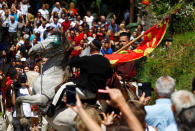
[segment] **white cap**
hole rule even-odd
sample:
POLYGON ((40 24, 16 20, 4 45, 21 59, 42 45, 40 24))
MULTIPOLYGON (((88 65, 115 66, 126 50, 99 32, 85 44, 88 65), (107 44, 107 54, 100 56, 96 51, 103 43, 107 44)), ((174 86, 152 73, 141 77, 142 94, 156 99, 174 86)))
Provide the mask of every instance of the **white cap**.
POLYGON ((51 30, 53 28, 55 28, 55 26, 52 22, 50 25, 51 30))
POLYGON ((21 57, 21 62, 25 62, 26 60, 26 58, 24 56, 22 59, 21 57))
POLYGON ((50 27, 50 24, 48 22, 46 25, 46 28, 50 27))

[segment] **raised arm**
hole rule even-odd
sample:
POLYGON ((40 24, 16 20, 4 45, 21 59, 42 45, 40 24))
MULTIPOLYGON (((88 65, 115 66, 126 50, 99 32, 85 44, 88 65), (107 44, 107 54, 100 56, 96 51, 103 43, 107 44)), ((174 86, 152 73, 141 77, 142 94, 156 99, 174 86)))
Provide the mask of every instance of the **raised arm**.
POLYGON ((143 129, 141 124, 137 118, 136 117, 131 110, 131 109, 126 102, 120 90, 118 89, 111 89, 107 87, 108 92, 110 97, 113 102, 117 104, 117 105, 121 111, 125 116, 129 127, 132 131, 144 131, 144 129, 143 129))
POLYGON ((85 124, 89 131, 103 131, 99 125, 90 117, 84 109, 83 110, 82 104, 78 95, 76 95, 76 106, 73 106, 67 105, 74 110, 80 117, 85 124))

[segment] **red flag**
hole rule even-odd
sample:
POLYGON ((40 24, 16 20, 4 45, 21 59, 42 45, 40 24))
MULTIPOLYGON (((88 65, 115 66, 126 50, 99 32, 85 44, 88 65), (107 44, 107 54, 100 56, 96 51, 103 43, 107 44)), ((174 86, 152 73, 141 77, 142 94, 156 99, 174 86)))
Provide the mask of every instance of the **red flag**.
POLYGON ((157 24, 145 32, 143 36, 143 40, 139 46, 134 50, 126 50, 119 52, 121 53, 115 54, 105 55, 105 57, 109 59, 110 63, 113 65, 118 65, 127 62, 135 60, 140 58, 149 54, 159 45, 165 34, 168 27, 169 19, 170 18, 168 18, 157 24))
POLYGON ((142 0, 142 4, 146 5, 147 7, 149 4, 150 0, 142 0))

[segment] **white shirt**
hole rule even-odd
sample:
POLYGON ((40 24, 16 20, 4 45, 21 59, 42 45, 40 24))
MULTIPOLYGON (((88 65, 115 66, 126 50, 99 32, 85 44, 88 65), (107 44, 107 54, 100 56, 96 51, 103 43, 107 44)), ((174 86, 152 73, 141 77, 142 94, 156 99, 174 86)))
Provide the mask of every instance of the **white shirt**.
POLYGON ((53 23, 54 22, 53 17, 52 15, 49 21, 49 23, 53 23))
MULTIPOLYGON (((25 117, 31 117, 31 105, 28 103, 22 103, 23 107, 23 109, 25 117)), ((24 96, 29 95, 28 89, 25 87, 24 88, 20 88, 18 93, 17 96, 24 96)), ((13 117, 16 117, 16 110, 14 110, 13 117)))
POLYGON ((42 25, 36 30, 41 33, 40 34, 41 41, 45 39, 43 39, 43 34, 46 29, 46 27, 43 27, 42 25))
POLYGON ((21 47, 23 44, 24 46, 24 41, 22 40, 21 40, 16 44, 21 47))
POLYGON ((17 16, 19 16, 23 15, 21 10, 17 10, 17 16))
POLYGON ((40 12, 44 19, 47 19, 48 11, 47 10, 39 9, 38 12, 40 12))
POLYGON ((87 17, 89 16, 85 16, 87 24, 89 25, 89 29, 93 28, 92 27, 92 23, 94 19, 94 17, 93 16, 87 17))
POLYGON ((5 13, 4 10, 1 9, 0 11, 1 17, 4 16, 5 13))
POLYGON ((54 7, 52 11, 53 13, 55 12, 59 13, 57 14, 60 15, 62 11, 62 9, 60 8, 54 7))
POLYGON ((61 29, 61 24, 57 22, 56 25, 54 22, 49 25, 52 26, 56 29, 56 31, 61 29))
POLYGON ((9 21, 8 26, 9 27, 8 31, 11 32, 17 32, 18 24, 18 22, 16 20, 13 24, 11 21, 9 21))
POLYGON ((21 4, 21 11, 23 15, 27 15, 28 11, 28 5, 26 4, 21 4))
POLYGON ((7 18, 4 14, 1 18, 3 19, 3 22, 2 26, 4 27, 8 27, 8 24, 10 20, 10 19, 9 15, 7 18))
MULTIPOLYGON (((72 21, 70 25, 71 28, 74 28, 76 24, 76 20, 74 21, 72 21)), ((79 24, 82 25, 83 23, 82 19, 81 21, 80 19, 79 24)))

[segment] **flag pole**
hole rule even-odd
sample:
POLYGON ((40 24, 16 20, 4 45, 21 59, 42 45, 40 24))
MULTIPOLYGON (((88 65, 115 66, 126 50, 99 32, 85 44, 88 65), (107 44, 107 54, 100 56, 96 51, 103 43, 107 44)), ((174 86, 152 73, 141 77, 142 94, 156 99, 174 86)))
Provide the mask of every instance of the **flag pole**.
POLYGON ((123 50, 129 46, 133 43, 137 41, 139 39, 144 35, 144 33, 140 35, 133 40, 129 42, 129 43, 125 45, 120 49, 113 53, 116 54, 123 50))

